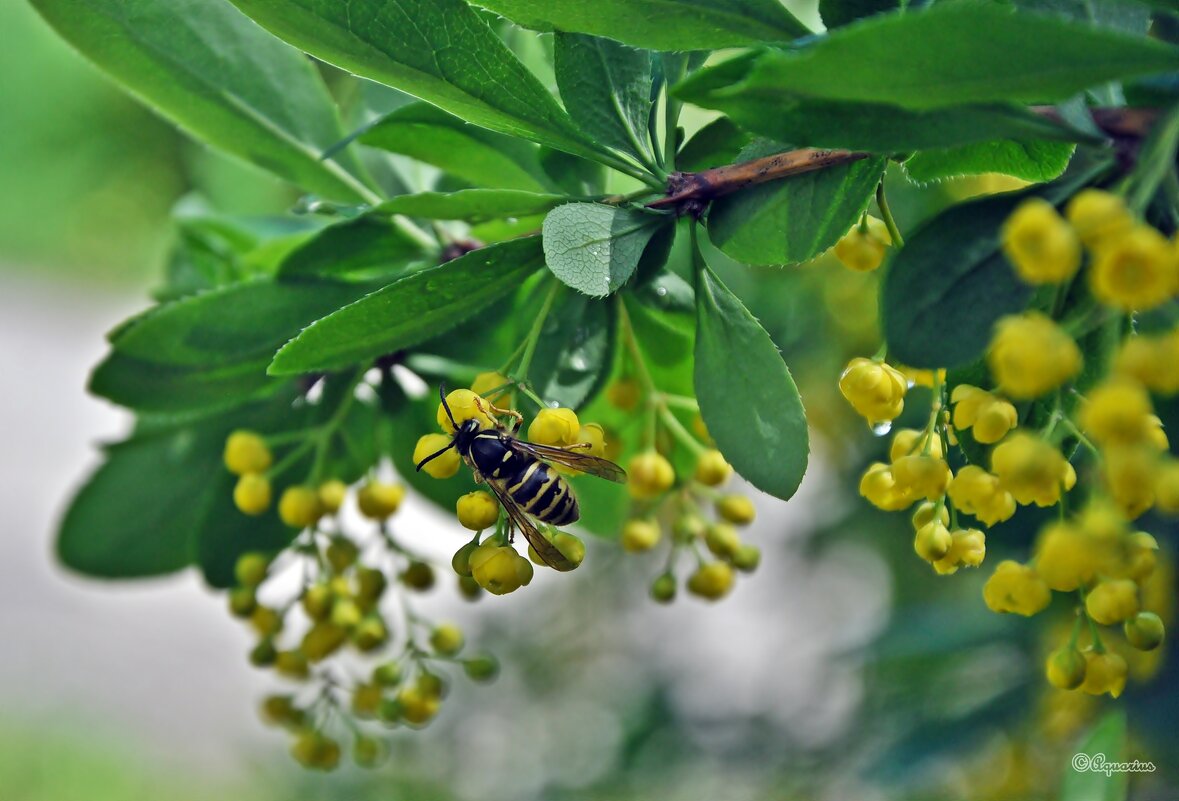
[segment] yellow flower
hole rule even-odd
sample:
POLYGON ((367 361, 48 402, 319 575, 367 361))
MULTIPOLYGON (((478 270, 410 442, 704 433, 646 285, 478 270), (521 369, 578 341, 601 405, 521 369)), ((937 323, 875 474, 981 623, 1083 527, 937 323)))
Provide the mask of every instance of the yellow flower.
POLYGON ((545 408, 540 410, 528 427, 528 440, 540 444, 559 447, 567 446, 576 443, 580 429, 580 424, 576 414, 572 409, 564 408, 545 408))
MULTIPOLYGON (((488 395, 492 390, 496 390, 510 384, 510 380, 505 376, 497 372, 492 371, 479 373, 472 383, 470 388, 472 392, 478 395, 490 398, 495 396, 488 395)), ((507 390, 501 390, 495 394, 498 395, 507 390)))
POLYGON ((1001 487, 1010 493, 1018 503, 1025 505, 1033 503, 1040 506, 1052 506, 1059 501, 1063 491, 1071 490, 1077 481, 1074 469, 1056 448, 1034 436, 1018 430, 994 449, 991 455, 993 473, 998 477, 1001 487))
POLYGON ((936 572, 941 575, 947 575, 955 573, 961 567, 977 567, 982 563, 985 557, 985 535, 978 529, 961 529, 951 532, 951 545, 944 557, 932 563, 936 572))
MULTIPOLYGON (((576 442, 582 444, 587 444, 591 447, 584 449, 585 453, 601 458, 606 455, 607 447, 605 429, 597 423, 588 423, 580 426, 576 442)), ((573 471, 577 473, 581 471, 573 471)))
POLYGON ((999 479, 976 465, 967 465, 962 468, 950 483, 947 491, 952 502, 958 510, 974 516, 981 522, 989 527, 1010 518, 1015 512, 1016 504, 1012 495, 1001 487, 999 479))
POLYGON ((1081 241, 1087 248, 1094 249, 1104 242, 1122 235, 1134 227, 1135 221, 1121 197, 1103 190, 1089 188, 1081 191, 1071 199, 1066 209, 1066 217, 1081 241))
POLYGON ((1150 446, 1117 446, 1105 448, 1102 474, 1109 493, 1128 519, 1136 519, 1154 504, 1155 467, 1159 458, 1157 452, 1150 446))
POLYGON ((885 363, 861 357, 851 360, 840 377, 839 384, 841 392, 857 412, 872 424, 890 421, 896 418, 903 409, 907 383, 902 373, 885 363))
POLYGON ((487 591, 497 595, 507 594, 531 582, 533 575, 533 568, 530 562, 521 556, 511 547, 495 545, 493 541, 489 541, 475 550, 470 556, 469 563, 474 580, 487 591))
POLYGON ((1005 222, 1002 231, 1003 250, 1021 278, 1030 284, 1058 283, 1072 277, 1079 268, 1081 260, 1081 247, 1077 235, 1058 213, 1052 204, 1040 198, 1029 198, 1021 203, 1005 222))
POLYGON ((1127 578, 1100 582, 1086 597, 1086 611, 1093 620, 1103 625, 1111 625, 1123 622, 1138 612, 1139 606, 1137 585, 1127 578))
MULTIPOLYGON (((434 478, 445 479, 454 476, 458 471, 461 464, 461 457, 454 448, 446 451, 423 466, 422 470, 434 478)), ((426 434, 419 438, 413 453, 413 460, 416 465, 426 458, 451 444, 451 437, 441 434, 426 434)))
POLYGON ((1048 606, 1051 598, 1051 592, 1048 587, 1032 568, 1011 560, 1005 560, 1000 563, 983 588, 984 601, 992 611, 1003 613, 1015 613, 1027 616, 1036 614, 1048 606))
POLYGON ((1110 378, 1091 390, 1079 414, 1079 421, 1083 429, 1097 443, 1103 445, 1132 445, 1147 440, 1152 424, 1152 409, 1149 396, 1142 386, 1136 382, 1125 378, 1110 378))
POLYGON ((897 511, 908 507, 918 499, 906 489, 898 488, 890 466, 880 462, 871 464, 861 478, 859 489, 860 494, 878 508, 887 511, 897 511))
POLYGON ((869 272, 877 269, 883 261, 887 247, 891 244, 891 237, 884 222, 869 215, 866 219, 865 231, 858 224, 836 243, 834 250, 836 257, 848 268, 858 272, 869 272))
MULTIPOLYGON (((495 426, 495 422, 486 411, 488 404, 482 397, 468 389, 454 389, 446 397, 446 404, 454 418, 456 424, 461 426, 467 419, 476 419, 482 428, 490 428, 495 426)), ((437 410, 436 417, 438 424, 445 432, 454 434, 455 428, 446 412, 446 408, 440 403, 437 410)))
POLYGON ((952 476, 951 470, 944 460, 932 455, 915 454, 901 457, 892 464, 892 474, 898 491, 914 497, 923 497, 927 500, 936 500, 944 494, 952 476))
POLYGON ((1097 299, 1105 304, 1129 311, 1151 309, 1170 299, 1175 292, 1179 270, 1179 262, 1167 239, 1152 226, 1138 225, 1131 230, 1101 244, 1095 255, 1089 270, 1090 287, 1097 299))
POLYGON ((1041 531, 1036 543, 1035 562, 1037 572, 1051 589, 1064 592, 1073 591, 1092 581, 1096 574, 1110 563, 1113 553, 1110 542, 1092 536, 1079 527, 1063 522, 1057 522, 1048 525, 1041 531))
POLYGON ((1179 392, 1179 328, 1163 336, 1132 336, 1124 342, 1115 359, 1114 368, 1117 373, 1135 379, 1150 390, 1166 395, 1172 395, 1179 392))
POLYGON ((1037 397, 1060 386, 1078 373, 1082 364, 1082 356, 1075 342, 1048 317, 1040 312, 1029 312, 1022 315, 1007 316, 999 320, 987 353, 986 360, 991 372, 1004 394, 1016 399, 1029 399, 1037 397))
POLYGON ((1049 683, 1058 688, 1068 690, 1077 689, 1085 679, 1086 659, 1075 647, 1065 646, 1054 651, 1049 655, 1046 666, 1046 672, 1049 683))
POLYGON ((1100 695, 1108 693, 1115 699, 1123 692, 1126 680, 1127 666, 1125 659, 1112 651, 1097 652, 1092 650, 1086 650, 1084 654, 1086 662, 1084 679, 1080 687, 1083 692, 1093 695, 1100 695))
POLYGON ((1164 513, 1172 515, 1179 514, 1179 461, 1167 458, 1157 471, 1154 482, 1155 503, 1158 510, 1164 513))
POLYGON ((982 444, 992 444, 998 442, 1012 429, 1016 427, 1018 418, 1015 407, 1009 402, 977 387, 963 384, 956 386, 951 396, 951 401, 954 405, 953 424, 958 429, 972 428, 974 439, 982 444))

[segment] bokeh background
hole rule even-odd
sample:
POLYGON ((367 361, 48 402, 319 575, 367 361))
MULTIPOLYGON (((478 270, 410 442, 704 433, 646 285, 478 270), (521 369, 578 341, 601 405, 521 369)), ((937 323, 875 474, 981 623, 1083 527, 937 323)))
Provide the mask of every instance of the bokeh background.
MULTIPOLYGON (((834 382, 844 360, 876 350, 875 277, 850 274, 828 259, 784 270, 726 269, 729 282, 771 326, 803 389, 816 433, 814 468, 791 505, 759 499, 760 517, 749 538, 764 549, 763 567, 719 605, 683 599, 667 609, 648 602, 645 589, 657 566, 593 542, 586 567, 569 577, 542 576, 527 592, 472 605, 439 588, 423 599, 430 613, 460 621, 475 644, 500 654, 505 666, 496 684, 475 688, 459 682, 441 717, 424 732, 396 736, 391 761, 374 773, 347 767, 329 777, 306 773, 286 756, 287 739, 263 727, 254 710, 274 681, 248 667, 249 637, 193 572, 158 580, 108 584, 69 574, 54 561, 52 535, 68 495, 97 463, 96 445, 125 433, 129 416, 84 393, 87 370, 102 356, 104 332, 144 305, 176 235, 172 210, 196 205, 251 217, 283 214, 297 199, 286 186, 192 143, 117 90, 55 37, 25 3, 0 2, 0 394, 0 508, 6 510, 0 544, 0 797, 6 801, 113 801, 223 798, 454 799, 721 799, 1053 798, 1079 736, 1110 702, 1047 691, 1039 675, 1039 655, 1059 635, 1041 623, 998 618, 982 606, 978 571, 939 580, 911 554, 906 520, 872 511, 854 493, 855 474, 884 446, 845 411, 834 382)), ((1174 799, 1179 767, 1175 654, 1142 666, 1125 699, 1136 755, 1155 760, 1161 772, 1132 784, 1134 798, 1174 799)), ((916 190, 897 175, 893 195, 904 228, 967 195, 1011 187, 989 176, 916 190)), ((417 502, 398 524, 442 560, 463 541, 443 516, 417 502)), ((990 537, 988 563, 1026 548, 1032 529, 1025 523, 990 537)))

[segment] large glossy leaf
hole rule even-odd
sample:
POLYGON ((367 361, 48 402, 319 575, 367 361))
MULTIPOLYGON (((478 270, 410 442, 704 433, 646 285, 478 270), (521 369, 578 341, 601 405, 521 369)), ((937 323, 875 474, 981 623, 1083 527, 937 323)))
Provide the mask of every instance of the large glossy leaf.
POLYGON ((608 39, 580 34, 557 33, 555 41, 554 63, 556 79, 562 99, 571 116, 581 129, 601 143, 630 154, 642 160, 650 160, 654 157, 647 127, 652 104, 652 58, 648 51, 631 48, 608 39))
POLYGON ((504 242, 474 251, 444 264, 417 272, 366 296, 309 326, 278 352, 269 368, 272 374, 280 375, 339 368, 364 362, 426 340, 454 326, 515 290, 525 279, 543 266, 544 258, 539 236, 504 242))
POLYGON ((356 279, 366 277, 389 276, 413 262, 434 255, 427 248, 423 235, 414 236, 402 222, 377 215, 368 214, 324 228, 293 251, 282 261, 277 275, 282 280, 305 279, 356 279))
POLYGON ((633 275, 648 242, 665 218, 633 209, 594 203, 571 203, 556 208, 545 217, 543 228, 544 252, 549 269, 565 284, 589 296, 602 297, 618 290, 633 275))
POLYGON ((359 137, 364 144, 405 155, 435 166, 452 175, 478 185, 499 188, 538 191, 552 187, 539 160, 538 148, 533 144, 471 125, 459 118, 424 103, 413 103, 389 113, 359 137))
POLYGON ((848 163, 751 187, 717 199, 712 205, 708 218, 709 235, 712 242, 729 256, 745 263, 762 265, 802 262, 830 248, 852 227, 864 212, 884 171, 885 159, 872 158, 848 163))
POLYGON ((613 365, 615 324, 612 304, 607 301, 594 299, 562 287, 563 295, 546 318, 529 372, 529 380, 544 401, 575 409, 579 409, 599 387, 613 365))
POLYGON ((880 15, 834 32, 799 51, 766 50, 756 57, 743 80, 728 93, 760 98, 766 104, 802 97, 832 101, 883 103, 913 110, 943 108, 966 104, 1003 102, 1040 103, 1062 100, 1096 84, 1179 68, 1179 49, 1154 40, 1070 20, 1058 15, 1020 12, 998 3, 940 3, 924 10, 880 15))
POLYGON ((320 160, 320 153, 343 137, 333 102, 313 66, 299 52, 266 34, 225 0, 33 0, 33 5, 70 44, 139 98, 201 140, 274 173, 307 190, 341 200, 372 199, 372 195, 355 176, 358 171, 355 159, 346 150, 334 160, 320 160))
POLYGON ((567 200, 566 196, 507 189, 467 189, 450 193, 428 192, 399 196, 383 203, 373 210, 377 213, 393 213, 433 219, 477 221, 542 214, 567 200))
POLYGON ((783 499, 789 499, 799 487, 808 462, 808 430, 801 399, 788 369, 770 336, 735 295, 731 293, 697 253, 696 286, 697 314, 694 385, 701 413, 715 444, 740 475, 762 491, 783 499))
POLYGON ((1067 167, 1075 146, 1065 142, 1000 140, 952 148, 933 149, 916 153, 904 163, 905 174, 915 182, 928 182, 956 176, 989 173, 999 173, 1034 182, 1042 182, 1058 178, 1067 167))
POLYGON ((1107 774, 1102 766, 1123 762, 1126 742, 1126 721, 1124 712, 1116 711, 1106 715, 1088 732, 1065 767, 1060 794, 1061 801, 1122 801, 1126 798, 1128 773, 1122 771, 1111 771, 1107 774))
POLYGON ((1000 229, 1005 219, 1023 199, 1036 193, 1059 205, 1096 174, 1092 169, 1033 190, 984 198, 954 206, 927 222, 899 250, 891 262, 881 290, 881 308, 883 329, 891 358, 917 368, 957 367, 979 358, 990 339, 994 323, 1002 316, 1022 311, 1032 296, 1032 288, 1018 278, 1000 248, 1000 229))
POLYGON ((597 152, 538 79, 524 67, 475 10, 461 0, 232 0, 239 8, 276 35, 321 59, 369 79, 384 83, 439 107, 474 124, 514 136, 530 139, 562 150, 593 157, 597 152))
POLYGON ((589 3, 579 0, 476 0, 477 4, 495 11, 524 26, 542 30, 557 30, 591 34, 609 38, 635 46, 659 50, 702 50, 788 40, 811 33, 775 0, 599 0, 589 3))

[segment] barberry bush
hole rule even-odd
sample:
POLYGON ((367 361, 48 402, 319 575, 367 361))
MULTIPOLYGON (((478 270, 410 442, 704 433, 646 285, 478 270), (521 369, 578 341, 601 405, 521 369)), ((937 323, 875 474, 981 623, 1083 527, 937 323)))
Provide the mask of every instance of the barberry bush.
POLYGON ((356 763, 374 765, 384 752, 376 724, 423 726, 438 713, 449 681, 494 677, 495 657, 470 650, 456 624, 425 620, 406 598, 442 579, 469 599, 520 591, 553 562, 515 539, 509 514, 451 445, 457 423, 507 429, 522 415, 521 439, 616 461, 629 473, 624 486, 561 467, 581 506, 576 531, 539 528, 566 571, 593 557, 586 534, 649 559, 652 600, 721 599, 762 557, 742 532, 755 518, 754 491, 787 502, 800 486, 816 432, 831 462, 858 476, 860 503, 912 516, 912 548, 933 575, 987 572, 979 603, 999 613, 1052 616, 1044 679, 1056 687, 1118 697, 1133 663, 1158 650, 1174 604, 1164 516, 1179 513, 1179 468, 1166 433, 1179 387, 1179 178, 1179 30, 1165 3, 941 2, 924 6, 821 0, 822 34, 772 1, 574 0, 32 0, 50 26, 113 79, 194 138, 286 180, 301 196, 283 219, 243 219, 184 203, 155 305, 115 329, 89 389, 135 414, 135 426, 79 491, 62 523, 57 551, 70 568, 107 579, 152 576, 196 566, 258 634, 250 661, 296 683, 263 702, 264 718, 291 731, 294 757, 310 767, 335 767, 344 737, 356 763), (394 521, 408 493, 442 507, 471 533, 442 567, 416 553, 394 521), (992 189, 951 203, 947 180, 985 174, 992 189), (907 215, 894 214, 886 189, 905 198, 907 215))

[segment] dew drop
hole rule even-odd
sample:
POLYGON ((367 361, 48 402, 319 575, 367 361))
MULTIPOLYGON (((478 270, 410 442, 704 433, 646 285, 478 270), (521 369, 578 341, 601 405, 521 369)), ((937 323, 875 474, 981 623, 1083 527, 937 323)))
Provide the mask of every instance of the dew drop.
POLYGON ((886 421, 874 424, 871 427, 873 434, 877 436, 883 436, 888 434, 892 428, 892 421, 886 421))
POLYGON ((655 287, 655 294, 661 297, 665 297, 668 293, 667 287, 660 285, 655 287))

